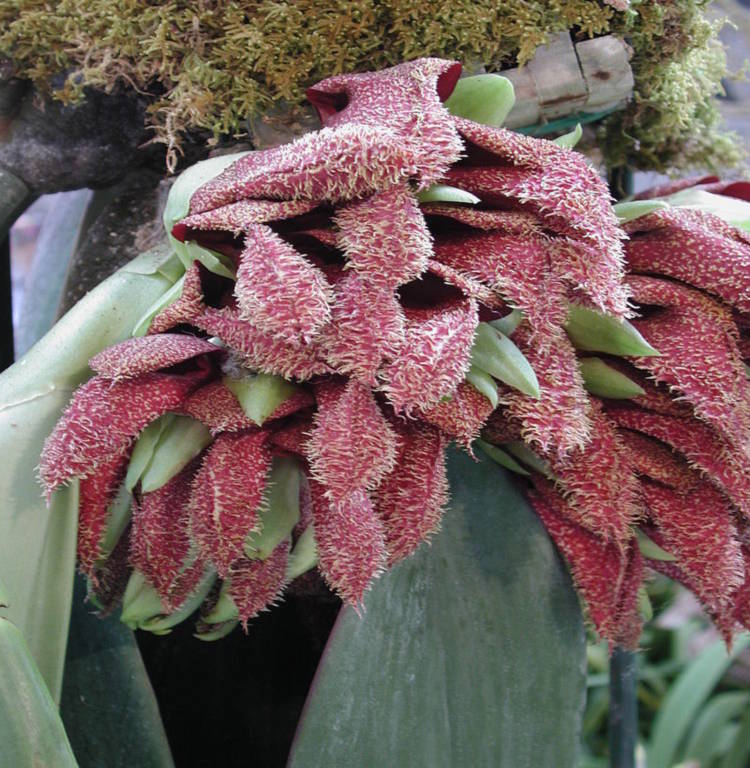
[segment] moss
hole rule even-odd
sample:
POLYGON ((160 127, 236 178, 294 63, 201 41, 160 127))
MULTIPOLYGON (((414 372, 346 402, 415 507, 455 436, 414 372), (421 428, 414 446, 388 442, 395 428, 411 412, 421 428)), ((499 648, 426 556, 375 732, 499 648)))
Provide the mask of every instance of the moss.
POLYGON ((377 68, 422 55, 436 55, 499 68, 525 62, 550 35, 569 28, 582 38, 615 31, 633 38, 638 100, 627 113, 609 121, 605 141, 611 161, 660 168, 672 158, 704 158, 707 164, 731 161, 734 151, 731 141, 716 134, 716 115, 708 99, 716 91, 724 64, 715 45, 715 30, 706 26, 700 0, 633 1, 638 13, 620 13, 600 0, 437 0, 426 4, 405 0, 255 0, 199 0, 194 2, 139 0, 1 0, 0 9, 0 52, 12 59, 18 75, 32 80, 38 89, 70 103, 83 98, 86 86, 109 90, 121 82, 152 95, 148 116, 156 141, 166 143, 171 163, 185 131, 206 131, 214 136, 243 134, 247 117, 265 111, 275 102, 300 103, 306 86, 333 73, 377 68), (690 76, 690 63, 711 63, 704 77, 690 76), (624 130, 629 138, 620 142, 612 133, 624 130), (700 140, 700 130, 709 127, 712 132, 700 140), (668 118, 658 116, 663 108, 671 110, 668 118))
POLYGON ((726 55, 717 37, 723 21, 709 21, 704 13, 711 0, 672 0, 665 2, 634 0, 632 7, 635 13, 621 20, 614 30, 627 37, 634 49, 632 64, 636 84, 633 101, 628 109, 612 116, 604 122, 599 134, 609 166, 627 165, 666 172, 700 169, 720 170, 738 165, 744 157, 738 137, 722 130, 722 121, 714 97, 724 92, 720 80, 727 75, 726 55))

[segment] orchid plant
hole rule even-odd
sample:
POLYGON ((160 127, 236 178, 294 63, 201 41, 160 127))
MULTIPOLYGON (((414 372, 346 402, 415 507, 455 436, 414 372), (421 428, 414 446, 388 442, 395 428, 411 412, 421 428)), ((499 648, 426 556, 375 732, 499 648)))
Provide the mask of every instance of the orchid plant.
MULTIPOLYGON (((642 582, 649 567, 681 580, 700 597, 729 642, 737 625, 750 625, 750 390, 746 371, 750 326, 750 241, 744 232, 718 215, 661 200, 612 205, 605 183, 570 143, 531 138, 498 127, 507 108, 501 104, 491 126, 470 120, 465 105, 469 82, 454 62, 426 58, 379 72, 331 77, 308 91, 324 127, 286 146, 199 163, 176 181, 164 220, 185 274, 139 321, 134 337, 96 354, 89 363, 96 375, 80 388, 45 444, 39 472, 48 495, 75 478, 80 481, 78 564, 89 580, 91 600, 104 615, 121 603, 126 624, 162 634, 198 611, 197 636, 218 639, 271 604, 304 573, 315 567, 345 602, 361 607, 372 580, 436 533, 449 496, 444 451, 452 439, 472 455, 477 446, 516 474, 569 566, 594 626, 609 642, 636 647, 646 606, 642 582)), ((486 75, 480 88, 508 91, 506 81, 486 75)))

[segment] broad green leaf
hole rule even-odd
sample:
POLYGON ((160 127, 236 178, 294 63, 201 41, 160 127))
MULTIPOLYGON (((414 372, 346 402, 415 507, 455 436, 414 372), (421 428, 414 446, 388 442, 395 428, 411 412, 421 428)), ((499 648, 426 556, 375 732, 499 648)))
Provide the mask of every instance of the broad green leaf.
POLYGON ((585 357, 578 360, 579 365, 586 390, 595 396, 612 399, 629 399, 645 394, 644 390, 627 376, 606 363, 598 357, 585 357))
POLYGON ((716 754, 716 735, 723 727, 741 714, 750 702, 750 692, 744 691, 732 691, 718 694, 710 699, 700 713, 691 731, 686 747, 682 750, 680 760, 685 761, 692 760, 701 765, 709 765, 711 760, 716 754))
POLYGON ((750 634, 745 633, 735 639, 732 653, 728 654, 723 642, 719 640, 704 650, 680 675, 670 689, 655 717, 648 754, 648 768, 670 768, 675 761, 679 747, 691 728, 697 714, 712 691, 720 680, 735 657, 750 644, 750 634))
POLYGON ((55 705, 43 678, 32 657, 23 635, 13 623, 5 618, 0 617, 0 765, 9 768, 78 768, 55 705))
POLYGON ((633 325, 626 320, 613 317, 574 303, 569 305, 569 313, 565 329, 571 341, 576 348, 585 351, 603 352, 619 356, 653 356, 659 354, 643 337, 633 325))
POLYGON ((0 479, 0 494, 4 502, 0 511, 0 575, 9 593, 9 618, 20 628, 55 701, 59 699, 74 573, 77 517, 76 484, 54 494, 50 508, 45 505, 35 471, 44 442, 75 387, 89 377, 88 359, 103 348, 128 337, 136 318, 171 285, 158 271, 171 256, 160 249, 139 257, 94 289, 18 362, 0 376, 0 450, 5 458, 0 479))
POLYGON ((552 140, 556 144, 559 146, 573 149, 578 143, 582 136, 582 126, 578 122, 573 130, 552 140))
POLYGON ((54 195, 54 202, 44 217, 24 287, 18 322, 14 323, 14 344, 16 357, 22 356, 53 324, 56 318, 65 283, 65 279, 72 257, 86 232, 92 192, 86 188, 54 195))
POLYGON ((469 204, 474 205, 482 201, 479 198, 471 193, 455 187, 441 184, 435 184, 427 189, 417 193, 418 200, 422 203, 436 202, 441 203, 450 203, 469 204))
POLYGON ((102 620, 92 614, 90 605, 85 603, 85 585, 79 577, 74 594, 70 634, 61 701, 61 715, 74 751, 81 768, 173 768, 173 763, 155 697, 132 632, 113 617, 102 620))
POLYGON ((504 471, 488 460, 477 461, 451 450, 448 471, 453 501, 433 542, 383 575, 366 595, 361 616, 352 607, 342 609, 315 678, 288 762, 288 768, 340 768, 354 766, 427 766, 431 768, 549 766, 573 768, 576 764, 585 691, 585 643, 579 604, 567 572, 538 518, 504 471))
POLYGON ((670 206, 665 202, 661 200, 640 200, 636 201, 626 201, 615 204, 613 209, 621 224, 641 217, 649 214, 657 210, 668 209, 670 206))
POLYGON ((451 114, 472 120, 478 123, 497 127, 501 126, 512 109, 515 102, 514 90, 511 81, 502 76, 494 74, 482 74, 459 79, 451 96, 446 100, 445 105, 451 114))
POLYGON ((715 215, 734 226, 750 232, 750 202, 743 200, 694 188, 687 188, 664 198, 667 203, 675 207, 682 208, 698 209, 715 215))

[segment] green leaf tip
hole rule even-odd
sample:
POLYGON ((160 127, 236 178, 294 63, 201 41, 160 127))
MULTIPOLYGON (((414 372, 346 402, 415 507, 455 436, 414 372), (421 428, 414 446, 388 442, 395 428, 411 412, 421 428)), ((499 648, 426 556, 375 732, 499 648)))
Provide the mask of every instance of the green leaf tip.
POLYGON ((445 106, 453 115, 471 120, 478 123, 497 127, 501 126, 512 109, 515 102, 514 88, 510 80, 502 76, 494 74, 482 74, 474 76, 462 78, 458 81, 452 95, 445 101, 445 106))
POLYGON ((425 190, 417 193, 417 198, 420 203, 454 203, 475 205, 481 202, 480 198, 473 194, 464 190, 454 187, 442 184, 435 184, 425 190))
POLYGON ((583 132, 581 124, 578 122, 573 130, 552 140, 556 144, 559 146, 572 149, 577 145, 581 138, 583 132))
POLYGON ((645 391, 627 376, 609 365, 600 358, 596 357, 585 357, 578 360, 586 390, 597 397, 612 399, 628 399, 644 395, 645 391))
POLYGON ((290 581, 305 573, 315 567, 318 561, 318 557, 317 546, 315 541, 313 525, 309 524, 305 530, 296 542, 288 558, 286 572, 286 579, 290 581))
POLYGON ((640 529, 635 529, 636 537, 639 549, 642 555, 652 560, 667 562, 672 562, 676 561, 676 557, 659 546, 640 529))
POLYGON ((466 375, 466 379, 472 386, 489 400, 495 409, 499 402, 497 385, 494 379, 486 372, 472 364, 469 371, 466 375))
POLYGON ((618 356, 630 356, 643 357, 658 356, 659 352, 650 345, 633 325, 626 320, 604 314, 571 302, 565 329, 571 341, 576 348, 583 351, 602 352, 618 356))
POLYGON ((521 475, 528 476, 531 474, 521 466, 512 456, 496 446, 489 443, 481 439, 477 438, 474 442, 487 456, 498 464, 509 470, 521 475))
POLYGON ((228 376, 224 377, 223 383, 235 396, 248 417, 259 426, 285 401, 299 391, 295 385, 282 377, 263 373, 258 373, 239 378, 228 376))
POLYGON ((482 322, 477 326, 471 358, 472 366, 486 373, 529 396, 539 399, 541 393, 536 375, 530 364, 518 347, 504 334, 488 323, 482 322))
POLYGON ((670 206, 662 200, 638 200, 636 201, 626 201, 615 204, 613 209, 621 224, 625 223, 649 214, 657 210, 668 209, 670 206))

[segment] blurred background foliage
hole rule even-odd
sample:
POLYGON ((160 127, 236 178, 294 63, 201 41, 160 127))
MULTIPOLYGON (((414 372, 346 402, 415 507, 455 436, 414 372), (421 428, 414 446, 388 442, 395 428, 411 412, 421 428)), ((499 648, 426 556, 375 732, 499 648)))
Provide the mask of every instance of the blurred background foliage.
MULTIPOLYGON (((648 593, 654 612, 653 619, 647 623, 641 641, 642 652, 636 656, 638 672, 638 768, 746 768, 750 763, 750 647, 750 637, 747 633, 736 638, 731 657, 727 655, 723 641, 692 595, 666 578, 658 576, 649 584, 648 593)), ((582 753, 578 768, 609 768, 608 745, 608 728, 610 712, 609 655, 607 645, 591 638, 587 648, 588 666, 587 702, 582 729, 582 753)))

